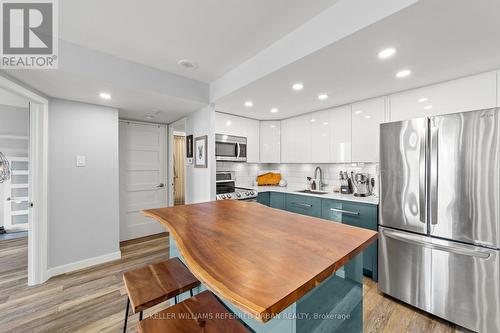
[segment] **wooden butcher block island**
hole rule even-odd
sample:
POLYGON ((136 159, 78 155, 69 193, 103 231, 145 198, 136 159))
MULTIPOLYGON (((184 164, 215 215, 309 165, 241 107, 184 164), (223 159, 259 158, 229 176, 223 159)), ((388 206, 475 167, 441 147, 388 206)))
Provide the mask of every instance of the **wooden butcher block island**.
POLYGON ((362 331, 362 261, 361 252, 377 238, 376 232, 270 208, 254 202, 227 200, 157 209, 145 210, 144 214, 157 220, 167 227, 171 236, 171 257, 178 256, 203 284, 200 290, 207 288, 213 292, 255 332, 307 332, 362 331))

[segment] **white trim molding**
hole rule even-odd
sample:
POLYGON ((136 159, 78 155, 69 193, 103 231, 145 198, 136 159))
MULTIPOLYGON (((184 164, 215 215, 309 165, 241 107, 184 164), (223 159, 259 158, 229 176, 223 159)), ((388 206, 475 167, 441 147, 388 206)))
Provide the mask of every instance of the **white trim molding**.
POLYGON ((29 184, 29 194, 30 200, 33 205, 30 209, 28 232, 28 285, 34 285, 42 283, 48 279, 47 268, 47 238, 48 204, 47 200, 48 188, 48 100, 40 95, 5 77, 0 75, 0 87, 16 95, 29 100, 30 113, 29 156, 30 160, 29 167, 30 171, 29 184))
POLYGON ((121 259, 121 251, 118 251, 111 253, 91 258, 58 266, 48 269, 48 278, 67 273, 87 268, 98 265, 117 260, 121 259))

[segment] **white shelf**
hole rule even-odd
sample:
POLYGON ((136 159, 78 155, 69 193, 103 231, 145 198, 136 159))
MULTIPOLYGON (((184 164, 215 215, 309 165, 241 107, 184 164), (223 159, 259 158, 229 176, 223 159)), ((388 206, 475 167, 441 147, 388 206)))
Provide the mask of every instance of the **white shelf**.
POLYGON ((0 134, 0 139, 4 139, 19 140, 28 141, 29 139, 29 137, 27 136, 18 135, 0 134))
POLYGON ((22 201, 20 202, 25 202, 29 201, 29 198, 27 197, 11 197, 11 201, 13 202, 17 202, 22 201))
POLYGON ((24 188, 28 188, 29 184, 11 184, 11 188, 16 189, 24 188))
POLYGON ((11 174, 15 176, 26 175, 26 176, 29 175, 29 171, 27 170, 13 170, 12 169, 11 174))
POLYGON ((29 160, 29 158, 27 157, 9 156, 6 156, 7 160, 9 160, 11 162, 28 162, 29 160))
POLYGON ((29 211, 27 210, 20 210, 16 211, 11 211, 11 216, 17 216, 24 215, 28 215, 29 211))

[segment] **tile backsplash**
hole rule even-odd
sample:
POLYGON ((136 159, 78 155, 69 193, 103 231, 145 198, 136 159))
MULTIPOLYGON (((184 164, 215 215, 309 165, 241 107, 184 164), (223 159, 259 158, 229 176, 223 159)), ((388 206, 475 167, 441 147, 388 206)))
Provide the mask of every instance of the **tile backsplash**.
POLYGON ((331 191, 336 187, 340 185, 339 176, 339 171, 347 171, 350 175, 350 171, 366 173, 375 179, 375 188, 374 193, 378 193, 379 171, 378 163, 358 163, 336 164, 286 164, 288 163, 274 164, 240 163, 233 162, 217 162, 217 171, 230 171, 234 173, 237 186, 251 186, 260 172, 267 171, 279 171, 288 184, 287 186, 305 188, 307 177, 313 177, 315 168, 319 165, 323 172, 323 182, 325 185, 325 190, 331 191))

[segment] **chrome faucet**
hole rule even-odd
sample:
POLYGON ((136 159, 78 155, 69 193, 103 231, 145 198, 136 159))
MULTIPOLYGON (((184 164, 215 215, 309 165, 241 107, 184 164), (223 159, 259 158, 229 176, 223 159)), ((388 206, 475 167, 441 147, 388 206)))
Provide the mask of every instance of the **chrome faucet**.
POLYGON ((318 179, 317 177, 317 173, 319 169, 319 179, 317 185, 316 183, 317 190, 322 190, 323 185, 322 176, 322 169, 318 166, 317 166, 314 173, 314 179, 318 179))

